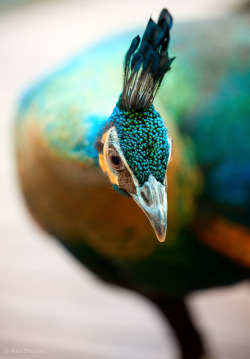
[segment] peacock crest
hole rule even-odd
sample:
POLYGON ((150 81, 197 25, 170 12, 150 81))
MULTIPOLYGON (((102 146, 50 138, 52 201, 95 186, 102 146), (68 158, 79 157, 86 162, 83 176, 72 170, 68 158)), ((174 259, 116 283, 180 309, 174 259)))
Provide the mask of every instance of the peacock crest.
POLYGON ((168 49, 170 38, 170 30, 173 22, 172 17, 166 9, 163 9, 160 15, 157 24, 150 18, 141 41, 139 35, 133 39, 124 60, 124 77, 122 97, 122 106, 126 109, 135 109, 137 110, 149 107, 151 106, 165 74, 169 70, 174 58, 170 58, 168 54, 168 49))

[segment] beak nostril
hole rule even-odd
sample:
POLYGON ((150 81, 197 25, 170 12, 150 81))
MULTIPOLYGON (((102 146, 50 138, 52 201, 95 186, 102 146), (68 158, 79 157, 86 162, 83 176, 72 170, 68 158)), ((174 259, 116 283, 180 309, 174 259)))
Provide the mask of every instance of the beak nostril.
POLYGON ((148 199, 143 191, 140 191, 141 196, 146 205, 148 205, 149 207, 150 203, 148 199))

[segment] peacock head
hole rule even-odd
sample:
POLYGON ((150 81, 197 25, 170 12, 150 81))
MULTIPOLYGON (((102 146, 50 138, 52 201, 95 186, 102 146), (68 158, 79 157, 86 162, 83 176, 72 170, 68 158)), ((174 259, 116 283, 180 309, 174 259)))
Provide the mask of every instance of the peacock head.
POLYGON ((145 213, 152 225, 159 241, 164 241, 167 229, 167 180, 166 173, 172 150, 172 141, 160 115, 153 106, 153 101, 165 74, 170 68, 171 63, 175 59, 168 56, 169 33, 172 23, 172 17, 165 8, 160 15, 157 24, 150 18, 142 39, 138 36, 133 39, 124 61, 125 67, 123 89, 122 93, 112 113, 96 143, 96 148, 99 153, 99 162, 102 169, 108 176, 115 190, 122 194, 133 198, 145 213))

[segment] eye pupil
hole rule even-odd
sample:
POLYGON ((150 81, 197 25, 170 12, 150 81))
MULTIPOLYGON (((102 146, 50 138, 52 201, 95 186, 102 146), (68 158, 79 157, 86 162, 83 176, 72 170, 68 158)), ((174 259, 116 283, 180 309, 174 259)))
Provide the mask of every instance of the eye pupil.
POLYGON ((114 165, 119 165, 121 161, 120 158, 120 157, 114 155, 114 156, 111 157, 111 160, 114 165))
POLYGON ((120 156, 117 152, 117 151, 112 148, 111 148, 108 150, 107 157, 109 164, 114 170, 119 171, 123 169, 124 167, 123 161, 122 160, 120 156))

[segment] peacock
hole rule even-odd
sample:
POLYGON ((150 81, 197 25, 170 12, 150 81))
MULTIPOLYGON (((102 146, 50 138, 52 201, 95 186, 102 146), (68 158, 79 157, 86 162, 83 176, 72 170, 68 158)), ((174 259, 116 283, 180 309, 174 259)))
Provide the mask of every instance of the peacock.
POLYGON ((250 259, 250 163, 249 81, 250 77, 249 14, 235 14, 227 18, 210 21, 177 24, 171 32, 171 52, 174 56, 169 55, 170 32, 173 20, 168 10, 164 9, 156 22, 150 18, 142 37, 129 33, 116 35, 87 49, 32 87, 21 100, 15 124, 15 143, 18 174, 22 191, 29 210, 39 225, 54 237, 82 263, 104 281, 136 291, 153 301, 158 307, 172 328, 180 345, 181 359, 205 358, 206 348, 185 303, 186 296, 193 291, 232 284, 249 277, 250 259))

